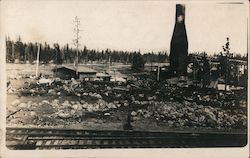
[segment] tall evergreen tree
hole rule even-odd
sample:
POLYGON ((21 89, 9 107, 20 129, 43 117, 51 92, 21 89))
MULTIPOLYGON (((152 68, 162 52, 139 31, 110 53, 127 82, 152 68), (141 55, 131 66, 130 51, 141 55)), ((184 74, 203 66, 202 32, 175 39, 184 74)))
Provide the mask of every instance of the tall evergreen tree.
POLYGON ((145 63, 143 59, 141 53, 140 55, 140 51, 139 53, 134 52, 133 54, 132 63, 132 70, 137 71, 142 71, 144 69, 144 65, 145 63))

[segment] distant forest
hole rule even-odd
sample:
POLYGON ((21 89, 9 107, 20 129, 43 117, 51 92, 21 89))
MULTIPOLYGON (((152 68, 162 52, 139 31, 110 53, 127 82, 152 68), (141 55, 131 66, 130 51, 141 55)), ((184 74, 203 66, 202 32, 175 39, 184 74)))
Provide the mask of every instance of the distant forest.
MULTIPOLYGON (((38 47, 40 44, 40 53, 39 58, 41 63, 54 63, 58 64, 67 63, 74 63, 77 52, 75 48, 71 48, 68 44, 61 46, 57 43, 50 45, 45 42, 45 44, 28 42, 29 43, 22 42, 20 35, 16 41, 11 40, 9 37, 6 37, 6 62, 14 62, 17 58, 21 62, 25 62, 33 63, 37 58, 38 47)), ((162 63, 169 61, 169 53, 166 51, 154 52, 150 52, 141 54, 140 50, 136 51, 120 51, 108 49, 104 50, 88 49, 85 45, 84 48, 79 50, 79 63, 87 63, 95 61, 101 63, 105 63, 110 60, 111 64, 113 62, 118 62, 122 63, 129 64, 133 63, 135 58, 139 60, 143 59, 143 63, 151 63, 155 62, 162 63)), ((234 54, 231 58, 247 61, 247 55, 244 55, 233 53, 234 54)), ((191 54, 203 54, 207 52, 195 52, 191 54)), ((215 57, 219 55, 219 53, 214 53, 214 55, 210 55, 215 57)))
MULTIPOLYGON (((6 62, 13 62, 17 59, 22 62, 30 61, 28 62, 30 63, 34 62, 37 58, 38 47, 40 44, 40 52, 39 59, 40 57, 40 62, 47 63, 53 62, 58 64, 67 63, 73 63, 77 52, 76 49, 72 48, 67 44, 62 46, 56 43, 52 45, 50 45, 45 42, 44 44, 38 43, 33 43, 31 42, 27 43, 23 43, 20 36, 15 42, 8 37, 6 37, 6 62)), ((102 50, 88 49, 85 45, 84 48, 79 50, 79 63, 84 63, 96 61, 102 63, 108 62, 110 59, 110 62, 117 62, 129 64, 133 62, 133 57, 138 56, 142 57, 144 63, 158 62, 162 63, 167 62, 169 57, 166 51, 160 52, 154 53, 156 52, 152 52, 141 54, 140 50, 136 51, 123 51, 111 50, 107 48, 106 50, 102 50)))

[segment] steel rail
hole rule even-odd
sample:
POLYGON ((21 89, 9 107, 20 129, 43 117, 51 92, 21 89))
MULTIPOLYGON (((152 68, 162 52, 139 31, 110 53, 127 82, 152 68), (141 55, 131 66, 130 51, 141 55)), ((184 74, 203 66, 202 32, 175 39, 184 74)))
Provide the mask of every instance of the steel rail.
POLYGON ((154 148, 177 147, 237 147, 246 145, 247 141, 247 132, 200 132, 192 133, 183 131, 174 132, 176 131, 168 132, 137 131, 106 130, 89 130, 71 129, 27 128, 11 128, 7 127, 6 130, 6 143, 8 148, 13 149, 76 149, 99 148, 154 148))

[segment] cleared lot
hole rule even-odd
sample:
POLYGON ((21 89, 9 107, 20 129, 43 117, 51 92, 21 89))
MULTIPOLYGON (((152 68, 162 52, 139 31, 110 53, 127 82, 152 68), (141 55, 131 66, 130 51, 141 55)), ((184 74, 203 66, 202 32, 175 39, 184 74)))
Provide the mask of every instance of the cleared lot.
MULTIPOLYGON (((119 65, 112 67, 117 71, 116 75, 125 76, 131 79, 126 82, 75 81, 73 84, 72 81, 58 79, 50 85, 38 85, 35 80, 30 76, 35 73, 34 65, 25 65, 7 64, 8 82, 10 80, 13 91, 8 93, 7 104, 7 126, 18 127, 50 127, 54 128, 59 127, 70 128, 93 129, 124 129, 124 124, 126 124, 128 114, 131 115, 132 124, 134 129, 163 131, 168 130, 185 130, 189 129, 198 130, 246 130, 247 125, 246 90, 231 92, 226 94, 222 92, 210 90, 202 90, 188 83, 181 82, 177 79, 166 80, 159 82, 155 81, 149 73, 135 74, 131 73, 128 65, 119 65)), ((53 65, 43 65, 40 70, 44 75, 53 76, 51 72, 53 65)), ((105 70, 105 65, 87 65, 99 71, 105 70)))

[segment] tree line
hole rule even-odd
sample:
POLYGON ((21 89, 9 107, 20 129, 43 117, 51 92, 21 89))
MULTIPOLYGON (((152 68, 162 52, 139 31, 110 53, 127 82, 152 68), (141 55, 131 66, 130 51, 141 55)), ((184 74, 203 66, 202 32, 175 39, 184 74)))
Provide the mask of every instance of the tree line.
MULTIPOLYGON (((68 46, 70 45, 68 44, 61 46, 57 43, 51 45, 45 42, 44 44, 39 43, 35 42, 22 42, 20 35, 16 41, 11 40, 9 37, 6 37, 6 62, 15 62, 17 59, 19 62, 32 63, 37 60, 37 53, 39 48, 40 53, 39 58, 40 62, 47 63, 54 63, 58 64, 67 63, 74 63, 75 58, 77 54, 77 50, 68 46)), ((141 54, 140 50, 136 51, 120 51, 108 49, 104 50, 88 49, 85 45, 83 49, 78 50, 79 58, 79 63, 84 63, 96 61, 101 63, 106 62, 118 62, 122 63, 131 64, 134 62, 141 62, 145 63, 158 62, 162 63, 163 62, 167 62, 169 57, 166 51, 157 52, 157 53, 153 52, 149 52, 144 54, 141 54)))

